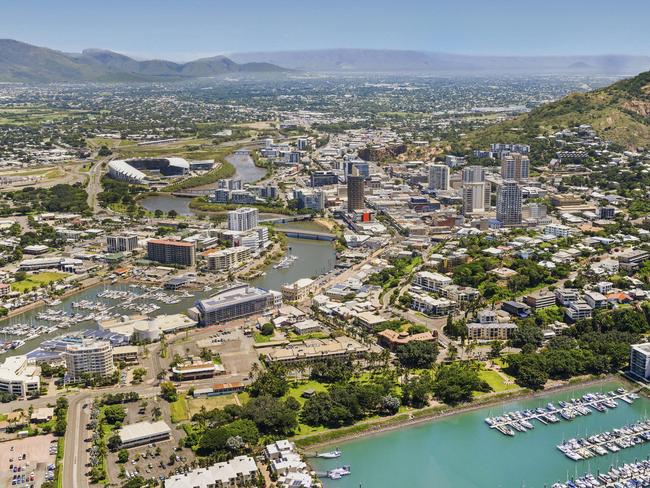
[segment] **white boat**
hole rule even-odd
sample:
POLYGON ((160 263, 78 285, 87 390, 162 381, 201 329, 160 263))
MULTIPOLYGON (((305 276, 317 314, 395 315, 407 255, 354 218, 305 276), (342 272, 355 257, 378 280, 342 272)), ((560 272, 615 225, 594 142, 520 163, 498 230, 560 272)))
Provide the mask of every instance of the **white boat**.
POLYGON ((350 466, 344 466, 342 467, 336 468, 331 470, 327 472, 327 476, 331 479, 340 479, 342 476, 349 475, 351 472, 350 466))
POLYGON ((327 459, 333 459, 338 458, 341 456, 341 452, 338 448, 333 451, 327 452, 319 454, 317 454, 317 457, 327 459))

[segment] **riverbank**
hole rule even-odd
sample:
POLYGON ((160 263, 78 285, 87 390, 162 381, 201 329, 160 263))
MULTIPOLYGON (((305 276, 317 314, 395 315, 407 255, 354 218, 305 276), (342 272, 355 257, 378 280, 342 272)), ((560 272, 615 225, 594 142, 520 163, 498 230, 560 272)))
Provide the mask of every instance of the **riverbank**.
POLYGON ((614 381, 622 383, 631 388, 639 387, 622 376, 614 375, 608 375, 603 377, 593 378, 594 377, 572 379, 566 383, 536 392, 526 389, 515 390, 487 395, 460 407, 451 407, 447 405, 440 405, 398 414, 392 417, 369 420, 352 426, 304 436, 298 436, 291 439, 302 449, 309 448, 315 452, 324 448, 331 446, 335 443, 339 443, 423 424, 435 420, 453 416, 503 404, 515 400, 528 400, 581 387, 587 387, 614 381))

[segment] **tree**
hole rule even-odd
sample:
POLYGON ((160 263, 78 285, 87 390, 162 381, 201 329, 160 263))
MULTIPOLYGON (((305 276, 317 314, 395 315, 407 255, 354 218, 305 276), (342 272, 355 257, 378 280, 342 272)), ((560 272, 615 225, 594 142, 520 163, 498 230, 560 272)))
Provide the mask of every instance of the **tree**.
POLYGON ((161 409, 157 404, 152 410, 152 417, 153 415, 154 419, 158 419, 161 417, 162 413, 161 409))
POLYGON ((120 449, 118 453, 117 458, 119 463, 123 464, 127 462, 129 458, 129 454, 128 450, 124 449, 120 449))
POLYGON ((114 425, 118 422, 122 422, 126 416, 126 412, 123 406, 118 404, 119 405, 111 405, 104 408, 104 417, 107 423, 114 425))
POLYGON ((19 271, 15 273, 14 276, 15 281, 24 281, 27 277, 27 273, 24 271, 19 271))
POLYGON ((295 399, 290 397, 284 401, 269 395, 264 395, 252 398, 242 407, 241 413, 241 417, 253 421, 261 433, 265 434, 280 435, 291 435, 298 425, 297 418, 297 413, 299 410, 299 405, 295 399))
POLYGON ((276 397, 282 397, 289 391, 289 385, 286 376, 286 371, 283 366, 276 364, 272 364, 267 371, 259 373, 256 379, 249 387, 249 392, 253 397, 265 395, 268 395, 276 397))
POLYGON ((406 344, 402 345, 397 348, 397 357, 401 365, 408 368, 416 368, 420 369, 429 368, 434 364, 438 354, 438 348, 435 343, 422 341, 411 341, 406 344))
POLYGON ((133 382, 136 383, 141 383, 143 379, 146 375, 146 369, 142 368, 135 368, 133 372, 133 382))
POLYGON ((177 217, 178 216, 178 212, 176 210, 172 209, 167 212, 167 216, 171 219, 173 219, 177 217))
POLYGON ((157 209, 154 212, 154 216, 157 218, 162 218, 164 214, 163 210, 157 209))
POLYGON ((262 335, 266 336, 270 336, 274 334, 275 329, 272 323, 270 322, 266 322, 268 323, 263 324, 260 331, 262 335))
POLYGON ((121 444, 121 440, 120 436, 116 433, 114 433, 108 440, 106 445, 111 451, 115 451, 120 448, 121 444))
POLYGON ((160 396, 167 401, 171 403, 176 401, 178 398, 178 393, 176 388, 173 383, 167 381, 160 384, 161 391, 160 396))
POLYGON ((479 368, 476 364, 468 363, 455 362, 450 364, 440 366, 437 370, 433 386, 433 391, 436 397, 445 403, 453 405, 463 402, 467 402, 472 400, 473 392, 477 391, 482 392, 487 392, 491 390, 488 384, 479 377, 479 368))
POLYGON ((505 348, 505 343, 501 341, 497 340, 496 340, 491 343, 490 352, 490 357, 494 359, 499 358, 503 349, 505 348))

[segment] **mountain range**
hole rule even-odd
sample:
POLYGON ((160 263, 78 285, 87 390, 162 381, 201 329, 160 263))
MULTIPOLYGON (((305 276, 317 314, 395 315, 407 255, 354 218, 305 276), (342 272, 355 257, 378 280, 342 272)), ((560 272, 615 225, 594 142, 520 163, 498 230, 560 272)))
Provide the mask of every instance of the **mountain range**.
POLYGON ((608 55, 527 56, 505 56, 471 55, 405 50, 359 49, 326 49, 318 50, 230 53, 230 58, 239 63, 254 62, 264 62, 279 65, 290 69, 314 72, 408 72, 455 74, 581 74, 630 75, 650 69, 650 56, 608 55))
POLYGON ((201 77, 208 77, 232 74, 263 74, 289 71, 273 64, 261 62, 253 62, 237 63, 224 56, 204 58, 185 63, 178 63, 162 60, 148 60, 140 61, 112 51, 97 49, 87 49, 80 53, 67 53, 8 39, 0 39, 0 81, 9 82, 32 82, 36 83, 51 82, 118 81, 138 81, 177 80, 201 77))

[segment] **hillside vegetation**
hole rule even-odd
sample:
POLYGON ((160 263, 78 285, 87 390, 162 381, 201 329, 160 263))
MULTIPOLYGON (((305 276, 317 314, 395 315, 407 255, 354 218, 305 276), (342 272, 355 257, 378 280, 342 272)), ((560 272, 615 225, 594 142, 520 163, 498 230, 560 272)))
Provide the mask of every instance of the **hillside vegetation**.
POLYGON ((461 142, 466 149, 486 147, 493 142, 527 142, 539 135, 546 135, 565 128, 582 124, 590 124, 601 137, 626 147, 631 148, 650 145, 650 72, 644 72, 633 78, 623 80, 601 89, 585 93, 575 93, 556 101, 537 108, 528 113, 507 121, 477 130, 467 135, 461 142))

